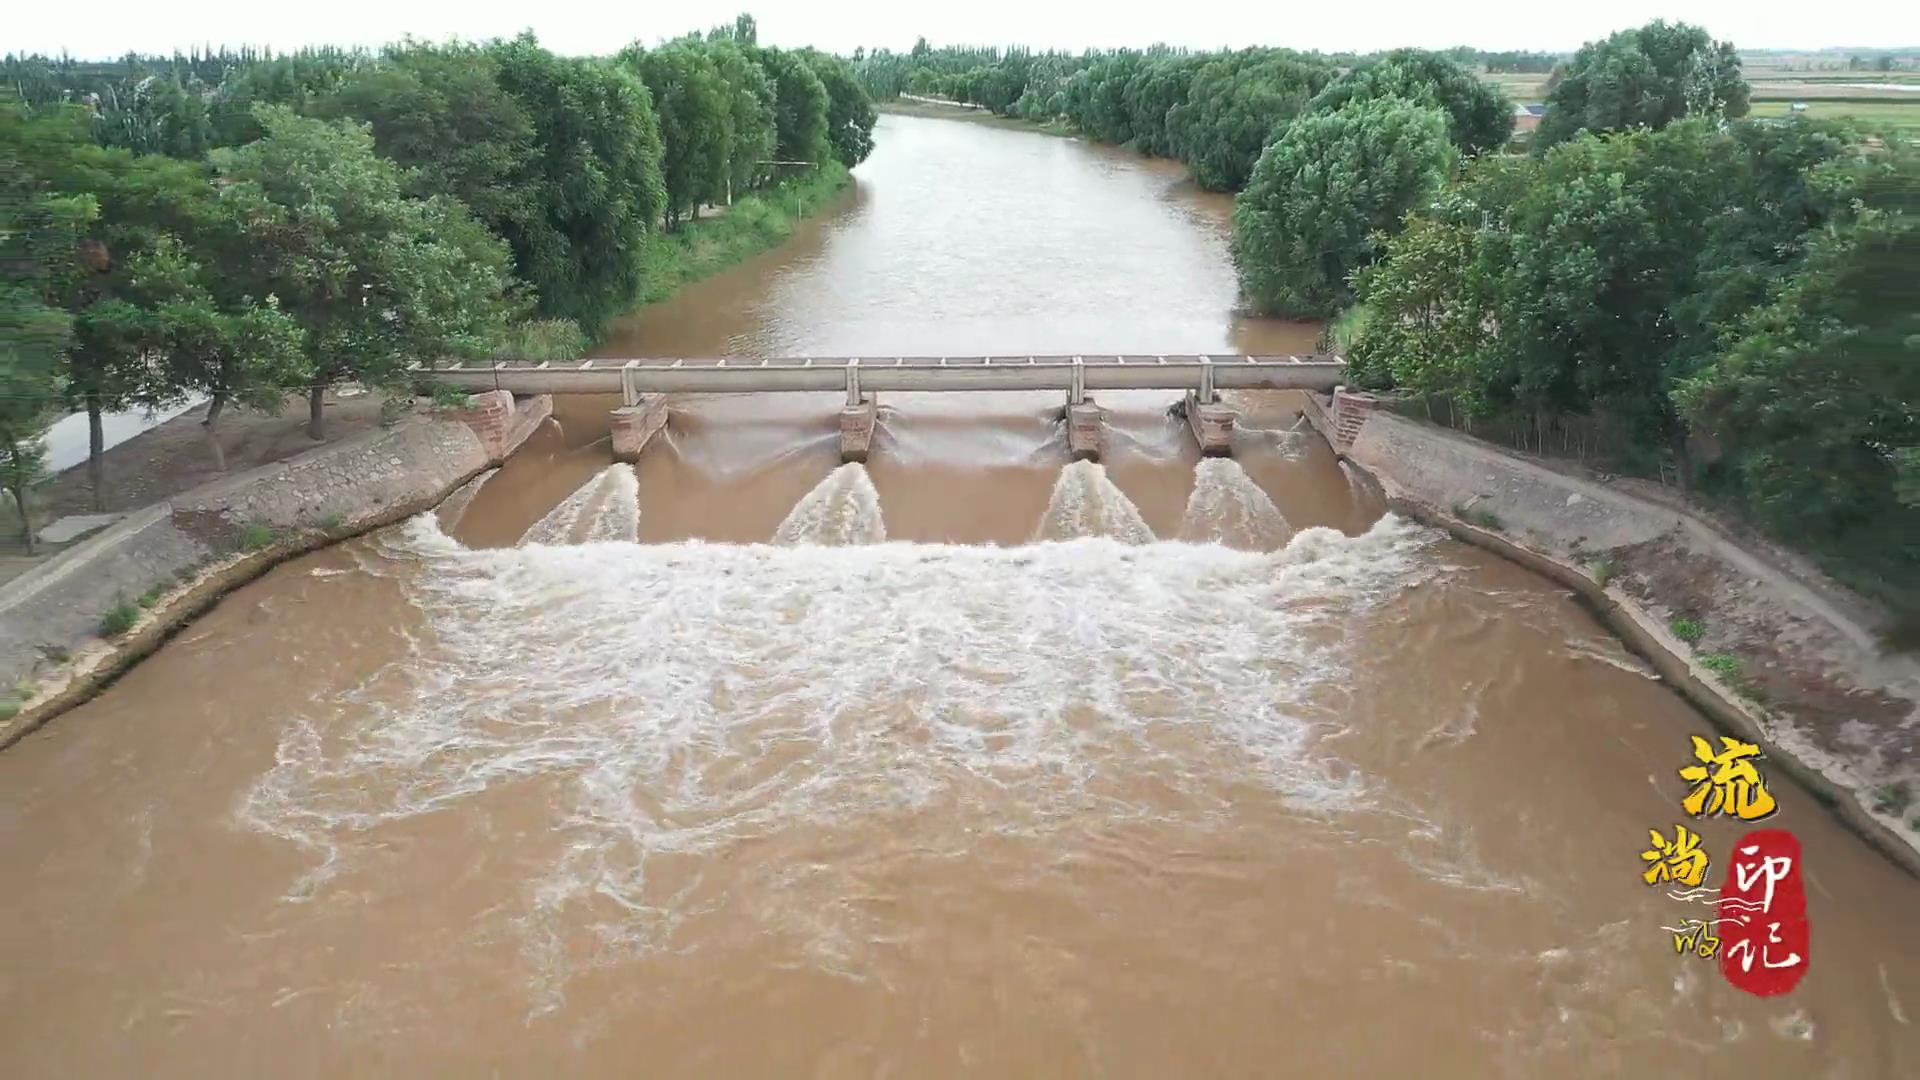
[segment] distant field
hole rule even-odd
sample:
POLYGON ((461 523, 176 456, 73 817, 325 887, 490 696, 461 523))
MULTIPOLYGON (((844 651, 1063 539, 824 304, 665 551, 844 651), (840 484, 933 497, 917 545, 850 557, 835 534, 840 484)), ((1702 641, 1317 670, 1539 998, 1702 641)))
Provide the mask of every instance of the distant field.
MULTIPOLYGON (((1750 69, 1746 72, 1755 104, 1773 102, 1884 102, 1897 107, 1920 103, 1920 72, 1906 71, 1897 72, 1791 71, 1783 69, 1750 69)), ((1501 86, 1516 103, 1536 103, 1545 100, 1546 74, 1482 74, 1483 80, 1501 86)), ((1768 113, 1756 108, 1756 115, 1784 115, 1784 108, 1768 113)), ((1832 110, 1823 107, 1817 110, 1820 115, 1836 115, 1832 110)))
POLYGON ((1783 77, 1778 79, 1750 78, 1753 101, 1830 100, 1899 101, 1920 101, 1920 83, 1872 77, 1859 77, 1850 80, 1812 79, 1801 77, 1783 77))
MULTIPOLYGON (((1889 127, 1910 136, 1920 136, 1920 95, 1913 95, 1916 99, 1910 102, 1877 100, 1808 100, 1804 116, 1826 119, 1851 118, 1867 124, 1889 127)), ((1790 115, 1790 102, 1786 100, 1756 100, 1750 114, 1757 117, 1778 117, 1790 115)))
POLYGON ((1525 73, 1521 74, 1501 73, 1483 73, 1482 78, 1487 81, 1501 86, 1516 103, 1536 103, 1545 100, 1545 85, 1549 76, 1544 73, 1525 73))

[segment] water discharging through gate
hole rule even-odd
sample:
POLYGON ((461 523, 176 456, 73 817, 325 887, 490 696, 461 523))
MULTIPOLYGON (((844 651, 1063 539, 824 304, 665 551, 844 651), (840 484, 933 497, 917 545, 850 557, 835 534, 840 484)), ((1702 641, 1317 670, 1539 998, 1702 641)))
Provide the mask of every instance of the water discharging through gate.
MULTIPOLYGON (((1707 723, 1549 581, 1381 512, 1317 439, 1298 437, 1291 399, 1248 399, 1232 462, 1199 462, 1161 395, 1104 395, 1110 447, 1100 466, 1067 466, 1050 397, 886 395, 869 464, 839 467, 835 395, 677 400, 669 436, 632 465, 609 464, 606 401, 576 401, 458 505, 296 560, 237 590, 98 697, 0 756, 0 1038, 13 1076, 328 1074, 991 1075, 1920 1076, 1920 968, 1915 887, 1771 768, 1781 818, 1807 851, 1817 964, 1793 996, 1760 1000, 1730 990, 1708 962, 1676 958, 1661 926, 1682 911, 1639 879, 1646 830, 1678 821, 1674 772, 1707 723)), ((1225 206, 1136 154, 991 127, 887 117, 848 208, 795 243, 645 310, 608 355, 864 354, 1106 350, 1300 352, 1314 335, 1235 317, 1225 206)), ((1702 820, 1706 848, 1726 853, 1739 828, 1702 820)))

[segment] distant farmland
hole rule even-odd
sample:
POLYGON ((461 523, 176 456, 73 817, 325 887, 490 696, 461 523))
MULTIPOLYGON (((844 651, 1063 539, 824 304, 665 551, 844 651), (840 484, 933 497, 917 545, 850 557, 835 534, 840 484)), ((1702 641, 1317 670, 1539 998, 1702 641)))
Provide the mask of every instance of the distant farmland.
MULTIPOLYGON (((1796 70, 1749 62, 1745 70, 1752 89, 1752 115, 1759 117, 1782 117, 1790 115, 1793 102, 1807 105, 1802 115, 1826 119, 1851 118, 1875 127, 1889 128, 1911 137, 1920 137, 1920 72, 1910 70, 1887 72, 1830 70, 1796 70)), ((1503 88, 1516 103, 1536 103, 1546 100, 1547 74, 1486 73, 1481 78, 1503 88)))

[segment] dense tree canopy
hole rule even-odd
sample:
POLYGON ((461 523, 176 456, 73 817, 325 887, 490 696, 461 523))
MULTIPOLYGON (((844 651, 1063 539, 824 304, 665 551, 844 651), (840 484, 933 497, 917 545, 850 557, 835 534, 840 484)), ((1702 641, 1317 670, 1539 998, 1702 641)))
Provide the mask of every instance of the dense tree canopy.
POLYGON ((824 162, 834 152, 829 137, 829 98, 827 89, 811 66, 797 53, 762 47, 757 53, 757 59, 770 78, 775 92, 774 114, 776 138, 775 154, 778 160, 814 163, 824 162))
POLYGON ((1349 354, 1353 379, 1447 402, 1451 415, 1490 425, 1520 424, 1539 436, 1567 423, 1606 440, 1608 459, 1619 467, 1672 474, 1738 506, 1779 533, 1840 561, 1829 564, 1910 611, 1920 610, 1919 426, 1912 402, 1920 395, 1920 324, 1909 285, 1920 259, 1920 165, 1910 148, 1865 146, 1847 127, 1807 122, 1718 124, 1705 118, 1609 134, 1583 133, 1530 158, 1481 156, 1449 191, 1415 215, 1358 283, 1364 314, 1349 354))
POLYGON ((669 229, 703 203, 725 201, 733 116, 726 88, 703 43, 677 42, 652 50, 633 49, 623 54, 645 83, 658 119, 662 146, 661 170, 666 200, 665 216, 669 229))
POLYGON ((1440 107, 1448 116, 1448 137, 1462 153, 1472 154, 1504 146, 1514 129, 1513 103, 1499 87, 1487 82, 1441 54, 1411 49, 1393 51, 1374 61, 1358 66, 1335 80, 1316 96, 1309 107, 1315 110, 1334 110, 1354 101, 1390 96, 1440 107))
POLYGON ((774 117, 775 89, 763 68, 732 38, 717 38, 709 41, 708 50, 726 91, 729 112, 727 170, 724 187, 728 194, 747 191, 761 183, 770 172, 764 163, 773 159, 777 140, 774 117))
POLYGON ((1582 47, 1558 78, 1548 97, 1546 115, 1534 138, 1540 149, 1562 142, 1582 131, 1608 132, 1638 127, 1659 128, 1687 116, 1742 117, 1749 111, 1749 90, 1731 42, 1714 42, 1701 27, 1657 20, 1639 28, 1622 31, 1582 47))
POLYGON ((366 128, 301 117, 282 107, 261 107, 259 119, 266 136, 242 147, 215 152, 214 162, 224 183, 219 197, 246 226, 251 242, 223 268, 241 292, 272 297, 297 328, 302 380, 310 390, 310 423, 317 438, 322 424, 321 391, 336 381, 349 378, 376 385, 403 379, 406 366, 421 359, 485 354, 519 310, 513 291, 508 250, 455 201, 439 196, 422 199, 405 195, 401 170, 377 154, 366 128))
POLYGON ((643 285, 639 254, 641 237, 661 220, 666 208, 666 192, 660 170, 662 153, 658 128, 646 88, 625 66, 603 60, 562 58, 540 48, 529 35, 494 46, 502 88, 517 101, 534 123, 534 203, 526 219, 506 222, 502 234, 512 246, 520 275, 536 289, 543 314, 573 319, 594 334, 631 305, 643 285))
MULTIPOLYGON (((250 50, 126 57, 109 63, 13 56, 0 60, 0 79, 16 95, 0 102, 0 152, 6 165, 8 264, 0 304, 7 340, 0 380, 0 469, 24 496, 37 460, 34 435, 64 407, 91 415, 93 484, 99 497, 105 413, 202 395, 211 448, 220 455, 216 424, 227 405, 275 409, 288 392, 307 392, 317 433, 323 388, 341 380, 396 386, 411 361, 541 344, 575 356, 609 321, 649 295, 646 274, 683 281, 687 256, 660 238, 702 203, 729 201, 775 180, 774 158, 823 163, 828 179, 870 153, 874 111, 843 59, 759 48, 751 16, 724 27, 612 60, 557 57, 530 36, 478 45, 405 43, 377 52, 315 48, 282 55, 250 50), (59 248, 24 256, 11 250, 31 237, 59 248), (547 319, 507 327, 535 308, 547 319)), ((737 232, 749 242, 780 232, 761 209, 737 232)), ((782 205, 813 205, 812 187, 782 205)))
POLYGON ((1197 183, 1211 190, 1237 190, 1245 184, 1268 141, 1333 79, 1333 68, 1319 59, 1283 50, 1250 49, 1217 58, 1200 67, 1193 77, 1186 102, 1172 109, 1168 123, 1197 183))
POLYGON ((1246 49, 1233 52, 1196 53, 1163 46, 1073 56, 1065 53, 971 48, 919 49, 905 56, 878 49, 853 64, 854 76, 876 97, 907 93, 936 95, 988 108, 999 114, 1037 120, 1065 119, 1093 139, 1132 146, 1146 154, 1179 158, 1188 164, 1197 182, 1213 190, 1236 190, 1244 184, 1265 143, 1333 79, 1336 70, 1330 59, 1279 49, 1246 49))
POLYGON ((1234 255, 1245 293, 1260 309, 1295 316, 1329 316, 1351 300, 1350 276, 1374 260, 1384 231, 1394 229, 1409 210, 1433 197, 1445 179, 1454 154, 1447 141, 1447 115, 1437 108, 1394 97, 1372 97, 1329 111, 1316 111, 1295 119, 1265 150, 1234 210, 1234 255))
POLYGON ((534 124, 524 107, 501 86, 495 53, 479 46, 406 44, 386 50, 380 62, 355 68, 332 92, 315 100, 311 113, 329 119, 355 118, 370 124, 379 153, 414 171, 409 185, 416 194, 445 194, 461 201, 496 232, 504 233, 511 223, 523 223, 536 205, 534 162, 534 124))
POLYGON ((1915 499, 1920 451, 1920 307, 1913 302, 1911 283, 1920 259, 1920 165, 1882 160, 1839 162, 1814 174, 1817 197, 1836 209, 1828 225, 1810 234, 1800 264, 1773 292, 1773 299, 1747 313, 1728 336, 1722 353, 1679 387, 1678 398, 1687 418, 1716 438, 1722 457, 1713 470, 1729 491, 1777 530, 1845 541, 1861 533, 1891 558, 1904 558, 1909 581, 1920 568, 1920 500, 1915 499))
POLYGON ((43 457, 40 439, 57 412, 63 356, 71 333, 71 315, 51 298, 75 271, 74 257, 82 231, 98 216, 98 205, 89 195, 52 191, 32 164, 67 159, 81 148, 85 137, 85 120, 78 110, 52 110, 36 116, 6 96, 0 96, 0 485, 11 498, 20 518, 25 546, 32 552, 34 541, 28 515, 30 491, 40 477, 43 457))
POLYGON ((822 83, 828 97, 827 136, 833 157, 849 169, 865 160, 873 148, 872 132, 877 116, 867 95, 854 77, 849 65, 838 57, 812 50, 803 50, 802 56, 822 83))

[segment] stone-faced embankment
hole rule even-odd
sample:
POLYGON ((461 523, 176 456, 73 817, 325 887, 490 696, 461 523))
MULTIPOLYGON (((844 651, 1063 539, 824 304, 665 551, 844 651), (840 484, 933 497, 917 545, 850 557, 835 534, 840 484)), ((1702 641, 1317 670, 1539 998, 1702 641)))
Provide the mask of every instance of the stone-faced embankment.
POLYGON ((551 400, 495 393, 476 395, 466 410, 411 415, 397 424, 208 484, 135 512, 0 588, 0 682, 12 714, 0 716, 0 749, 88 696, 226 593, 285 559, 431 508, 479 471, 498 464, 551 412, 551 400))
POLYGON ((1820 575, 1810 564, 1759 537, 1701 514, 1678 500, 1553 469, 1475 439, 1389 411, 1367 395, 1336 391, 1331 398, 1307 394, 1307 417, 1342 457, 1378 486, 1390 507, 1542 573, 1582 595, 1619 636, 1725 731, 1762 744, 1770 758, 1835 807, 1844 819, 1908 869, 1920 874, 1920 660, 1881 645, 1888 617, 1820 575))

